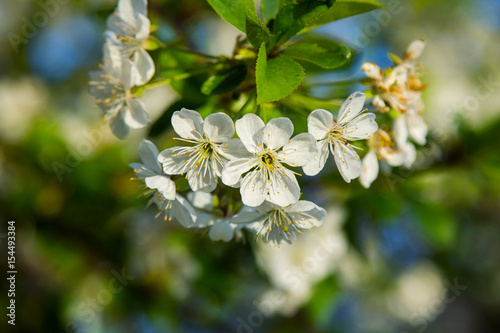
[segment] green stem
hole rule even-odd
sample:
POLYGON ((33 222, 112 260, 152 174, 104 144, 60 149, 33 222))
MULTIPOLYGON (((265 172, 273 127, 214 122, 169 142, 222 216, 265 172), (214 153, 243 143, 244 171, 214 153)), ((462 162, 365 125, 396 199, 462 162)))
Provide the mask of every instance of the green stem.
POLYGON ((212 66, 208 66, 191 72, 182 73, 174 76, 153 81, 143 86, 147 89, 170 83, 174 81, 176 81, 186 79, 195 75, 204 73, 220 67, 220 64, 213 64, 212 66))
POLYGON ((167 45, 165 45, 165 48, 170 50, 174 50, 180 52, 188 53, 194 55, 200 56, 209 59, 217 60, 220 58, 215 56, 214 56, 202 53, 202 52, 191 50, 185 49, 167 45))

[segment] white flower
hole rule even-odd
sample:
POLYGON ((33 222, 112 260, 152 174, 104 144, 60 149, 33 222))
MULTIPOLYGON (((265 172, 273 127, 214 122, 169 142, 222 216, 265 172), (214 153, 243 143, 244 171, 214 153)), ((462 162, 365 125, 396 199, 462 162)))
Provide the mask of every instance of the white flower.
POLYGON ((132 58, 138 70, 140 85, 144 84, 152 78, 155 72, 155 68, 154 63, 151 57, 145 49, 144 45, 150 34, 150 21, 147 17, 147 0, 120 0, 114 13, 110 15, 107 21, 107 25, 110 31, 107 31, 107 39, 112 41, 118 45, 124 58, 132 58))
POLYGON ((366 188, 369 188, 372 182, 377 178, 379 171, 379 161, 393 167, 402 165, 404 163, 406 156, 406 152, 399 147, 395 146, 388 134, 384 130, 379 130, 373 134, 368 143, 369 149, 368 153, 362 158, 362 171, 358 181, 366 188))
POLYGON ((125 138, 129 132, 129 128, 140 128, 146 126, 150 121, 150 116, 146 110, 143 102, 138 99, 132 94, 131 90, 137 83, 138 75, 136 67, 130 60, 122 58, 116 45, 108 42, 104 46, 104 56, 102 69, 98 71, 94 71, 90 73, 89 92, 96 98, 97 104, 105 113, 105 119, 109 121, 110 127, 113 133, 120 138, 125 138))
POLYGON ((139 147, 139 152, 141 157, 142 163, 134 163, 130 164, 139 179, 143 181, 148 189, 144 194, 151 197, 150 204, 155 203, 158 207, 160 211, 157 216, 164 214, 164 219, 171 221, 174 217, 184 228, 192 227, 196 220, 196 213, 188 201, 176 192, 175 183, 166 175, 162 173, 161 167, 157 159, 159 153, 155 145, 151 142, 147 140, 143 140, 139 147))
POLYGON ((318 153, 312 161, 303 168, 306 175, 317 175, 323 168, 329 155, 329 151, 333 154, 337 167, 344 180, 349 183, 353 179, 359 176, 362 168, 360 159, 354 148, 348 141, 353 141, 363 139, 367 139, 378 129, 378 125, 375 120, 375 114, 371 113, 363 113, 362 110, 365 100, 365 95, 360 92, 355 92, 345 101, 341 107, 336 121, 331 113, 323 109, 314 110, 308 117, 308 132, 313 135, 317 142, 318 153))
POLYGON ((236 122, 236 132, 244 145, 243 152, 245 157, 233 159, 225 165, 222 175, 222 180, 226 185, 236 187, 241 179, 241 186, 240 191, 243 203, 254 208, 267 200, 281 206, 287 206, 298 201, 300 193, 300 188, 295 176, 296 173, 288 169, 285 165, 296 167, 303 166, 314 157, 317 151, 314 138, 310 134, 302 133, 290 139, 293 133, 293 124, 289 118, 276 118, 271 120, 265 125, 261 118, 253 114, 248 114, 236 122))
MULTIPOLYGON (((246 226, 257 235, 256 242, 260 236, 268 244, 272 246, 278 246, 283 242, 291 243, 292 239, 297 240, 297 236, 303 233, 302 229, 310 229, 321 226, 326 216, 326 210, 309 201, 301 200, 286 207, 281 207, 267 201, 258 207, 256 213, 248 212, 243 214, 248 215, 244 219, 247 223, 253 219, 254 222, 246 226)), ((243 218, 242 214, 238 214, 234 218, 243 218)))
POLYGON ((410 44, 406 52, 405 57, 400 64, 391 69, 389 69, 385 75, 382 71, 376 64, 369 62, 363 64, 361 68, 370 79, 371 77, 373 84, 373 90, 375 94, 372 104, 382 111, 388 111, 389 107, 401 113, 409 132, 409 136, 412 140, 421 145, 425 145, 428 129, 426 123, 419 114, 423 111, 424 107, 422 99, 422 92, 426 86, 420 82, 416 66, 416 62, 422 53, 426 44, 421 40, 416 40, 410 44))
POLYGON ((240 140, 236 139, 231 139, 234 134, 234 126, 230 117, 223 113, 210 114, 204 121, 198 112, 182 108, 184 109, 174 112, 172 119, 172 125, 175 131, 181 138, 176 139, 195 144, 191 147, 180 146, 167 149, 161 152, 158 159, 162 163, 165 173, 174 175, 181 174, 185 174, 190 186, 193 191, 200 191, 209 192, 214 191, 218 183, 218 177, 221 177, 221 173, 226 161, 239 151, 243 146, 240 140))

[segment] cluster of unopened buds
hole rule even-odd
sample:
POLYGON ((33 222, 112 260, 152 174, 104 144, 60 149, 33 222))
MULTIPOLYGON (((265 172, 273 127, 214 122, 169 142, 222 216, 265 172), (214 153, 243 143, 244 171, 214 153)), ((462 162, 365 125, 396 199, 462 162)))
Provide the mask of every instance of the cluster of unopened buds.
MULTIPOLYGON (((208 228, 208 235, 213 240, 229 241, 243 238, 243 230, 248 229, 269 245, 278 246, 284 242, 291 243, 306 229, 318 228, 326 218, 326 211, 311 201, 301 200, 301 189, 296 175, 316 176, 324 169, 330 154, 340 174, 347 183, 356 178, 368 189, 379 173, 379 165, 391 167, 402 166, 408 168, 414 163, 416 156, 414 142, 420 145, 426 144, 427 126, 419 114, 423 111, 421 92, 425 88, 418 78, 417 61, 425 45, 420 39, 411 44, 403 59, 393 56, 396 66, 383 71, 373 63, 364 63, 361 68, 371 80, 372 103, 381 114, 390 114, 391 124, 380 129, 375 114, 364 109, 365 93, 355 92, 346 99, 335 117, 331 112, 321 109, 313 110, 307 118, 308 132, 293 136, 294 128, 292 121, 284 117, 271 119, 266 124, 257 114, 247 113, 235 122, 226 114, 221 112, 209 114, 204 120, 197 111, 184 109, 173 113, 171 121, 179 145, 160 152, 152 142, 143 140, 139 148, 142 163, 131 164, 138 179, 144 182, 146 196, 160 209, 158 215, 167 220, 176 219, 184 228, 208 228), (368 150, 361 159, 353 142, 366 139, 368 150), (182 186, 178 192, 182 177, 187 180, 189 191, 182 186), (239 189, 239 196, 235 200, 232 188, 239 189)), ((117 10, 108 18, 102 70, 91 73, 90 91, 103 111, 113 133, 123 139, 131 128, 145 127, 151 118, 142 103, 134 94, 134 87, 142 86, 151 79, 155 71, 154 63, 144 47, 150 32, 150 22, 146 15, 146 1, 120 0, 117 10)))

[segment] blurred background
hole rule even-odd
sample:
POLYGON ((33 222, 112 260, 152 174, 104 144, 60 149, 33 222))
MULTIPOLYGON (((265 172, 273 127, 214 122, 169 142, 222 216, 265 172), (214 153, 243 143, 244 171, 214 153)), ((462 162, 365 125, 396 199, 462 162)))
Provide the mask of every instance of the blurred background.
MULTIPOLYGON (((203 231, 184 230, 175 223, 155 219, 155 208, 144 209, 146 202, 128 164, 138 160, 137 145, 147 135, 163 150, 167 141, 153 130, 165 131, 168 122, 159 122, 120 141, 111 135, 87 90, 88 72, 99 64, 106 17, 116 6, 116 1, 0 0, 0 244, 2 272, 6 272, 7 221, 15 219, 17 239, 16 326, 7 325, 4 313, 0 326, 2 332, 300 332, 488 333, 500 332, 500 147, 497 140, 500 132, 500 2, 495 0, 395 0, 385 9, 334 22, 314 32, 344 42, 356 51, 351 67, 322 77, 308 77, 310 83, 362 77, 359 67, 363 61, 373 61, 383 68, 392 66, 388 50, 402 55, 411 40, 422 38, 428 43, 423 56, 426 112, 424 116, 430 128, 427 146, 421 147, 414 168, 381 175, 367 191, 356 181, 345 185, 333 167, 322 178, 301 179, 309 186, 305 195, 329 211, 325 224, 292 246, 279 249, 263 247, 261 243, 212 242, 203 231)), ((165 42, 183 40, 194 49, 215 55, 231 54, 238 32, 217 16, 204 0, 149 0, 150 18, 160 27, 157 35, 165 42)), ((155 122, 180 99, 173 89, 165 86, 145 93, 144 99, 155 122)), ((339 89, 319 85, 314 93, 327 97, 339 89)), ((3 310, 7 305, 7 284, 4 276, 0 296, 3 310)), ((193 92, 191 103, 195 104, 200 92, 193 92)))

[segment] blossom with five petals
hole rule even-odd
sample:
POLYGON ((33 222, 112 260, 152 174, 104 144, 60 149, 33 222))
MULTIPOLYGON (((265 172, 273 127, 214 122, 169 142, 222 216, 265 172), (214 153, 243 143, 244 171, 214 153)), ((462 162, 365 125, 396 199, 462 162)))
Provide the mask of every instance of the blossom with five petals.
POLYGON ((378 129, 378 125, 375 120, 375 114, 371 113, 363 113, 362 109, 365 101, 365 95, 360 92, 355 92, 345 101, 341 107, 336 121, 331 113, 325 110, 319 109, 313 111, 308 117, 308 132, 314 136, 317 141, 318 152, 312 161, 303 168, 305 175, 316 175, 323 169, 330 151, 334 157, 338 169, 344 180, 349 183, 353 179, 359 176, 362 170, 361 161, 353 146, 348 142, 357 140, 368 139, 378 129))
POLYGON ((227 163, 222 173, 222 182, 229 186, 237 187, 241 180, 240 192, 243 204, 253 207, 258 206, 267 200, 281 206, 287 206, 299 200, 300 188, 295 175, 297 173, 287 168, 286 165, 293 167, 301 167, 314 157, 317 151, 314 138, 309 133, 303 133, 291 138, 293 131, 293 125, 290 119, 284 117, 272 119, 266 125, 258 115, 248 114, 236 121, 236 131, 244 146, 243 152, 245 157, 233 159, 227 163))
POLYGON ((152 78, 155 72, 155 66, 152 58, 145 49, 145 45, 150 33, 150 21, 147 16, 147 0, 119 0, 116 10, 108 17, 107 24, 109 31, 105 32, 108 40, 114 42, 119 48, 123 57, 128 59, 132 59, 138 70, 140 85, 144 84, 152 78))
POLYGON ((104 44, 104 54, 103 63, 100 71, 94 71, 90 73, 89 91, 96 99, 98 107, 105 112, 105 119, 109 121, 110 127, 113 133, 119 138, 125 138, 129 132, 129 128, 141 128, 147 125, 150 121, 150 117, 143 102, 134 96, 131 90, 138 82, 138 74, 137 69, 132 61, 121 57, 120 52, 116 45, 108 42, 104 44))
POLYGON ((171 221, 173 217, 184 227, 192 227, 196 221, 196 213, 188 201, 176 192, 175 184, 170 177, 162 172, 161 166, 157 159, 159 152, 155 145, 151 142, 147 140, 143 140, 139 147, 139 151, 142 163, 131 163, 129 167, 133 168, 137 178, 143 181, 147 189, 143 195, 151 197, 150 204, 154 203, 158 206, 159 210, 157 217, 164 214, 164 219, 171 221))
POLYGON ((198 112, 184 108, 180 111, 174 112, 171 122, 176 133, 180 136, 177 140, 194 144, 194 146, 179 146, 166 149, 160 153, 159 160, 165 173, 175 175, 184 174, 192 190, 197 191, 211 192, 215 189, 222 174, 222 170, 228 159, 238 155, 243 146, 239 139, 231 139, 234 134, 234 126, 230 117, 223 113, 210 114, 204 121, 198 112))

